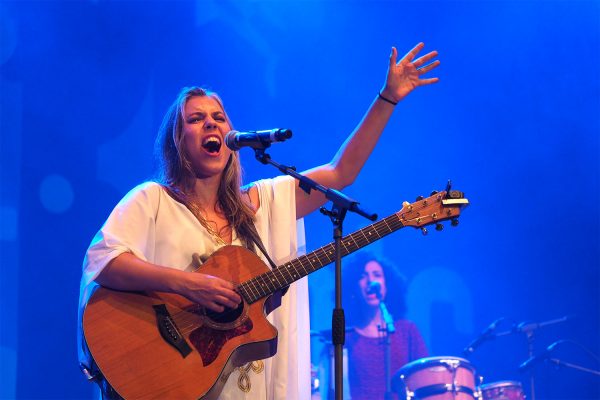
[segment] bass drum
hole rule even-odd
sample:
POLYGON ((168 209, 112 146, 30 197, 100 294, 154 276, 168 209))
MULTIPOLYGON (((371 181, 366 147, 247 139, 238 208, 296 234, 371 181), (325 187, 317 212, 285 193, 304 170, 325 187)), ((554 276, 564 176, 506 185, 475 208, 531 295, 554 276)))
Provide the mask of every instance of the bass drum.
POLYGON ((520 382, 512 381, 500 381, 482 385, 479 387, 482 400, 525 400, 526 398, 520 382))
POLYGON ((472 400, 478 398, 475 381, 475 369, 466 359, 448 356, 446 357, 427 357, 416 360, 405 365, 394 375, 393 386, 400 399, 455 400, 472 400))

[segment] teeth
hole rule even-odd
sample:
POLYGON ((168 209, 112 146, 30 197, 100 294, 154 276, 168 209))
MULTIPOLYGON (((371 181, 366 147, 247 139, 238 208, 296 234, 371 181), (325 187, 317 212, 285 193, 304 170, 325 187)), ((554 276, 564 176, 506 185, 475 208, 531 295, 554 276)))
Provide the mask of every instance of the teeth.
POLYGON ((221 142, 220 138, 213 136, 211 136, 204 139, 202 145, 205 149, 211 153, 216 153, 220 150, 221 146, 221 142))
POLYGON ((211 136, 212 137, 205 138, 203 142, 203 145, 214 144, 220 145, 221 143, 221 142, 217 137, 211 136))

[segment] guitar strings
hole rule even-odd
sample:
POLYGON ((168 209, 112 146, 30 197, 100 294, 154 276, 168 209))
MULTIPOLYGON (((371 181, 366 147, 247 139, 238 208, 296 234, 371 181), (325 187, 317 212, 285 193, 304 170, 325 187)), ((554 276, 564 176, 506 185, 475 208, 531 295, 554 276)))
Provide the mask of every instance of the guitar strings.
MULTIPOLYGON (((283 287, 290 284, 299 278, 299 267, 303 268, 305 276, 332 262, 332 253, 333 244, 330 243, 308 254, 298 258, 278 268, 259 275, 239 285, 236 289, 242 296, 246 302, 259 299, 277 290, 276 283, 283 287), (315 264, 311 261, 320 261, 315 264), (283 274, 287 272, 288 278, 283 274), (293 272, 289 271, 291 267, 293 272)), ((365 228, 359 230, 343 238, 341 242, 346 255, 404 226, 396 213, 365 228), (370 239, 367 235, 372 236, 373 232, 378 236, 370 239), (382 228, 386 228, 386 232, 382 232, 382 228)), ((183 334, 189 333, 201 326, 204 319, 211 317, 197 312, 203 309, 200 305, 195 305, 193 309, 189 310, 182 309, 172 314, 178 328, 183 334)), ((238 308, 226 310, 218 315, 223 318, 231 319, 234 313, 238 313, 238 308)))
MULTIPOLYGON (((271 282, 276 282, 283 287, 290 284, 299 278, 297 272, 294 274, 289 271, 289 267, 294 267, 294 271, 298 271, 298 266, 303 268, 305 275, 315 271, 331 262, 332 244, 328 244, 312 252, 278 268, 259 275, 239 285, 236 289, 245 293, 247 298, 248 288, 255 297, 255 290, 261 299, 270 292, 264 290, 266 285, 271 292, 278 289, 271 286, 271 282), (312 261, 321 261, 315 266, 311 260, 311 256, 318 256, 312 261), (270 274, 275 279, 267 279, 270 274), (327 263, 320 260, 326 258, 327 263), (289 279, 283 274, 287 272, 289 279), (262 279, 262 286, 260 283, 258 279, 262 279), (259 288, 263 291, 261 295, 259 288), (300 264, 297 266, 293 263, 300 264)), ((392 215, 366 228, 362 229, 343 238, 341 242, 346 254, 350 253, 394 231, 403 226, 396 214, 392 215), (366 232, 370 237, 374 231, 367 231, 373 229, 378 238, 367 238, 366 232), (387 228, 387 233, 380 232, 383 227, 387 228), (389 220, 393 217, 397 217, 395 221, 389 220)), ((201 326, 204 319, 210 317, 205 314, 196 313, 203 308, 199 305, 195 305, 193 310, 179 310, 172 314, 181 333, 186 335, 201 326)), ((224 318, 230 319, 234 312, 238 313, 237 308, 228 310, 218 315, 224 318)))

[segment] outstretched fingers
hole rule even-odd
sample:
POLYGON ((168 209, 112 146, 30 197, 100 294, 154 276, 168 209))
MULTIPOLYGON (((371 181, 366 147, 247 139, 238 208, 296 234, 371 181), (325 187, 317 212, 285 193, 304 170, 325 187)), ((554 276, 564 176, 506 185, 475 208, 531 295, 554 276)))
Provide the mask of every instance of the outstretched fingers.
POLYGON ((419 81, 419 85, 427 85, 431 84, 436 83, 439 81, 439 78, 435 77, 436 78, 432 78, 420 79, 419 81))
MULTIPOLYGON (((438 56, 438 51, 432 51, 415 60, 412 64, 417 69, 419 76, 426 74, 440 65, 440 61, 436 60, 432 62, 429 62, 433 59, 438 56)), ((440 80, 437 78, 429 78, 427 79, 419 79, 419 85, 425 85, 435 83, 440 80)))
POLYGON ((438 55, 438 51, 432 51, 420 57, 416 60, 413 63, 414 66, 418 68, 424 65, 434 58, 438 55))
POLYGON ((412 62, 415 56, 422 50, 424 46, 424 42, 420 42, 404 56, 401 60, 401 62, 404 61, 412 62))
POLYGON ((420 75, 426 74, 428 72, 439 66, 440 62, 438 60, 434 61, 434 62, 424 66, 417 69, 420 75))
POLYGON ((389 63, 389 67, 391 68, 395 66, 397 61, 397 55, 398 53, 396 48, 394 47, 392 47, 390 57, 389 63))

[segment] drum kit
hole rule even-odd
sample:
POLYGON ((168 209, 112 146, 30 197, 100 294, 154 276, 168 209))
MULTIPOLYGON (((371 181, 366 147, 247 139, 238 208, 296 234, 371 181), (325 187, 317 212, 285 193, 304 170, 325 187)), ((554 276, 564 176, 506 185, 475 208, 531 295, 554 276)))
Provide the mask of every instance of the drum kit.
POLYGON ((393 377, 393 387, 399 398, 414 399, 441 400, 522 400, 526 399, 521 383, 514 381, 500 381, 482 385, 483 378, 477 375, 474 366, 467 360, 462 358, 449 356, 447 357, 429 357, 418 359, 403 366, 393 377))
MULTIPOLYGON (((416 399, 439 400, 525 400, 526 396, 521 382, 509 380, 483 384, 483 377, 477 374, 475 368, 468 360, 459 357, 448 356, 444 357, 426 357, 411 362, 403 366, 392 378, 392 385, 399 398, 409 400, 416 399)), ((556 346, 567 341, 560 340, 550 345, 541 354, 533 355, 534 331, 545 326, 563 322, 573 318, 572 315, 542 322, 524 322, 514 326, 509 330, 502 332, 496 332, 497 325, 506 318, 498 318, 462 351, 467 357, 480 345, 491 338, 519 333, 525 334, 528 346, 529 359, 519 366, 519 371, 524 372, 541 361, 550 358, 550 354, 556 346)), ((533 375, 530 375, 529 388, 530 400, 535 400, 533 375)), ((569 367, 585 371, 600 376, 600 372, 586 369, 571 363, 569 367)), ((556 365, 566 365, 568 364, 552 358, 556 365)))
MULTIPOLYGON (((427 400, 524 400, 529 397, 529 400, 535 400, 533 376, 531 374, 528 387, 529 396, 525 396, 525 392, 521 382, 510 380, 502 380, 484 384, 484 378, 476 372, 475 368, 468 359, 452 356, 437 356, 417 359, 403 366, 391 377, 387 375, 393 392, 399 399, 414 400, 420 399, 427 400)), ((534 330, 544 326, 566 321, 574 316, 566 316, 561 318, 537 323, 525 322, 514 326, 509 330, 502 332, 496 332, 497 326, 504 318, 497 319, 463 350, 466 357, 484 342, 493 337, 508 335, 516 333, 524 333, 528 340, 528 347, 530 358, 519 366, 519 371, 524 372, 539 362, 549 360, 557 366, 563 366, 600 376, 600 371, 593 370, 571 363, 567 363, 551 357, 552 350, 559 345, 568 341, 560 340, 550 345, 540 354, 534 356, 532 346, 534 330)), ((320 384, 317 371, 315 368, 312 372, 313 391, 316 395, 313 399, 321 400, 322 398, 318 393, 320 384)), ((344 379, 344 394, 348 386, 347 375, 344 379)), ((327 382, 325 386, 332 393, 331 382, 327 382)), ((316 332, 322 337, 329 336, 322 333, 316 332)), ((347 364, 346 355, 344 353, 344 363, 347 364)))

